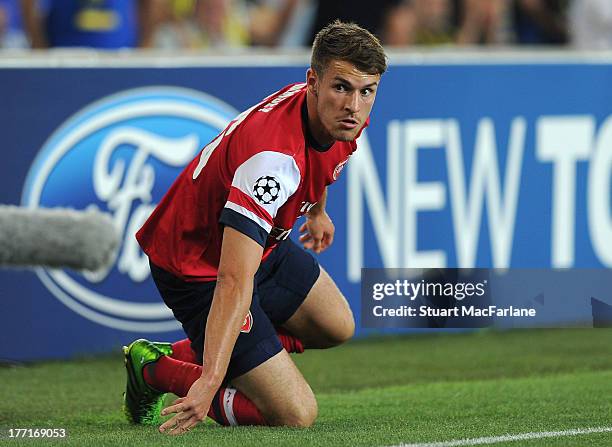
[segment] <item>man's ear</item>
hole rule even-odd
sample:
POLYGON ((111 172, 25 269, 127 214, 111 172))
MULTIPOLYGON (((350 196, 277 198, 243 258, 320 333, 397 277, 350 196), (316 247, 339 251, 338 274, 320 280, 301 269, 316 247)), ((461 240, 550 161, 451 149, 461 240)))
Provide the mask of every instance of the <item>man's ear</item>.
POLYGON ((316 97, 318 94, 318 76, 316 72, 313 68, 309 68, 306 75, 307 79, 306 80, 308 91, 316 97))

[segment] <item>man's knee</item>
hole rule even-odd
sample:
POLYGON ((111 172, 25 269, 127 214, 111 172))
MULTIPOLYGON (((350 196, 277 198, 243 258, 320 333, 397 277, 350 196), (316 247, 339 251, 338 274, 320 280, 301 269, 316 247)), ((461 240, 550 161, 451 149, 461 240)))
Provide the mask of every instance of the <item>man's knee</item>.
POLYGON ((306 428, 313 425, 318 415, 318 406, 314 394, 310 393, 309 397, 300 399, 296 399, 291 406, 284 411, 283 414, 279 414, 275 419, 275 425, 288 426, 300 428, 306 428))
MULTIPOLYGON (((306 321, 301 330, 295 331, 296 335, 301 338, 307 348, 325 349, 335 347, 348 341, 353 337, 355 330, 355 322, 351 311, 348 308, 347 311, 335 316, 335 318, 329 320, 323 324, 319 321, 306 321)), ((290 326, 287 328, 291 331, 293 328, 290 326)))
POLYGON ((233 385, 255 404, 269 425, 278 426, 309 427, 313 424, 317 416, 317 403, 313 392, 285 350, 282 351, 247 373, 232 380, 233 385))
POLYGON ((344 343, 348 341, 353 337, 355 330, 355 322, 352 313, 349 309, 348 315, 344 316, 341 323, 335 325, 332 329, 328 331, 327 336, 329 347, 337 346, 344 343))

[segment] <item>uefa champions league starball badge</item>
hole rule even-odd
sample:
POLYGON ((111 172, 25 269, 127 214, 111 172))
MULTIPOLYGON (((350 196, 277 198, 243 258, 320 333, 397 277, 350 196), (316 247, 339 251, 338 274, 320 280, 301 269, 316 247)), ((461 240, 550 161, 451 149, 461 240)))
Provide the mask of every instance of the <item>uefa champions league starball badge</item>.
POLYGON ((281 187, 279 181, 275 177, 271 176, 261 176, 256 182, 253 188, 253 193, 255 198, 261 203, 265 205, 271 204, 278 198, 280 191, 281 187))

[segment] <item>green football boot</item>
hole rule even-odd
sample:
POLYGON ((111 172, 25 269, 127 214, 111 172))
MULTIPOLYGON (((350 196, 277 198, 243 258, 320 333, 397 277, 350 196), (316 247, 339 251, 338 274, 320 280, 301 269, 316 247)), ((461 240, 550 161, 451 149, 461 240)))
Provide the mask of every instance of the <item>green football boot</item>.
POLYGON ((160 412, 163 407, 165 394, 149 386, 144 380, 143 371, 145 365, 157 361, 162 355, 172 355, 171 343, 151 342, 144 339, 140 339, 133 342, 128 346, 123 347, 127 377, 126 391, 124 397, 123 410, 128 420, 133 424, 158 425, 161 421, 160 412))

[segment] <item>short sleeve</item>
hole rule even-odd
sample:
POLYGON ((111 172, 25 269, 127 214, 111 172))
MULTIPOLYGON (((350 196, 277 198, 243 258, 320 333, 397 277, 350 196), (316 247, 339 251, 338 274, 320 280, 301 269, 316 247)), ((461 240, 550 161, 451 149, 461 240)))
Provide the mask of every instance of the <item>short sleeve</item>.
POLYGON ((239 166, 234 175, 228 199, 221 214, 220 223, 230 226, 245 234, 264 246, 268 235, 272 229, 274 220, 279 209, 297 190, 301 178, 299 169, 293 157, 283 153, 272 151, 264 151, 254 155, 239 166))

